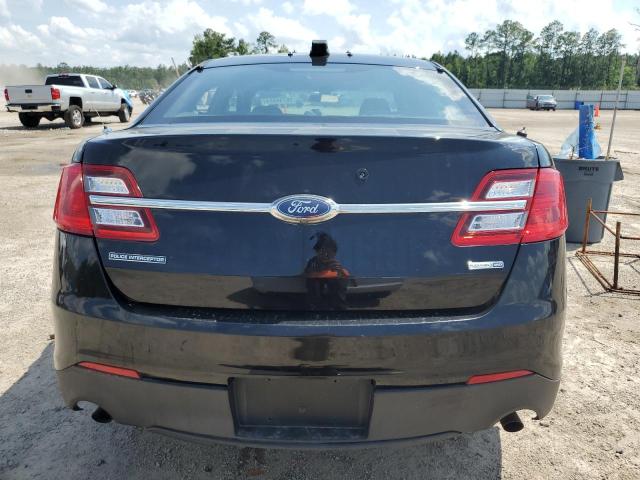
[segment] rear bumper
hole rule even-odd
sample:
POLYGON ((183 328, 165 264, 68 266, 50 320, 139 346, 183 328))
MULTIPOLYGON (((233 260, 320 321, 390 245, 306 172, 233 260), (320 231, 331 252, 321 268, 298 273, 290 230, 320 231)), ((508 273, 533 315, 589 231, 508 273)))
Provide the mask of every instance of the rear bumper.
POLYGON ((57 103, 29 104, 7 104, 6 107, 9 112, 30 113, 61 113, 62 109, 61 104, 57 103))
POLYGON ((165 434, 202 442, 236 443, 261 447, 338 447, 376 445, 380 443, 419 441, 489 428, 513 410, 530 409, 543 418, 551 409, 560 383, 534 374, 526 377, 481 385, 449 385, 426 387, 375 388, 367 432, 362 438, 288 438, 286 432, 279 432, 278 437, 262 435, 258 428, 253 434, 242 433, 234 420, 228 388, 224 386, 161 381, 154 379, 131 379, 92 371, 79 367, 71 367, 58 372, 58 379, 66 403, 71 406, 82 400, 90 401, 102 407, 119 423, 144 427, 165 434))
POLYGON ((118 295, 105 277, 93 239, 59 232, 54 266, 53 295, 56 342, 54 360, 63 396, 70 408, 80 401, 90 401, 104 408, 118 422, 146 427, 180 436, 192 435, 194 439, 249 443, 257 445, 342 445, 415 439, 488 428, 509 412, 524 409, 534 410, 540 418, 548 413, 556 396, 562 360, 561 351, 565 303, 564 238, 522 246, 500 298, 487 311, 470 316, 448 317, 384 318, 369 320, 257 320, 258 312, 245 314, 245 318, 206 317, 196 311, 131 304, 118 295), (308 377, 365 380, 375 385, 366 436, 353 440, 324 439, 311 436, 293 441, 239 435, 227 387, 236 379, 277 378, 308 377), (137 370, 144 379, 134 380, 91 371, 75 366, 83 360, 137 370), (526 377, 481 385, 464 385, 470 376, 525 369, 537 373, 526 377))

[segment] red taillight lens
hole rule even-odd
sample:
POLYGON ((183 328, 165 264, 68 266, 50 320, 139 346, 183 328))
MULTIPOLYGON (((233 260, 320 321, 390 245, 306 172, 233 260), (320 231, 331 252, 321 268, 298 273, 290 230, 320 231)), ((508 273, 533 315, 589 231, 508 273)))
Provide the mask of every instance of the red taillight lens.
POLYGON ((63 168, 57 194, 53 217, 59 229, 71 233, 83 235, 93 235, 93 229, 87 205, 83 184, 82 165, 78 163, 74 163, 63 168))
POLYGON ((8 90, 6 87, 4 90, 4 95, 5 101, 9 102, 10 100, 8 92, 8 90))
POLYGON ((142 193, 132 173, 127 168, 112 166, 86 165, 75 163, 64 168, 61 179, 54 211, 54 219, 61 230, 82 235, 94 235, 98 238, 131 241, 156 241, 159 237, 159 232, 149 209, 144 208, 91 205, 91 195, 141 197, 142 193))
POLYGON ((56 100, 60 99, 60 91, 58 88, 52 87, 51 88, 51 96, 52 100, 56 100))
POLYGON ((565 232, 568 226, 568 218, 563 180, 561 175, 556 169, 544 168, 539 171, 536 188, 529 214, 528 220, 521 239, 521 243, 529 243, 547 240, 559 237, 565 232))
POLYGON ((488 383, 522 377, 534 374, 532 371, 526 370, 518 370, 514 371, 480 375, 475 375, 469 378, 466 383, 470 385, 488 383))
POLYGON ((465 213, 461 217, 452 236, 452 243, 457 246, 476 246, 503 245, 535 242, 560 237, 568 226, 562 178, 556 170, 550 168, 492 171, 483 178, 472 197, 473 201, 525 200, 525 207, 519 210, 465 213))
POLYGON ((137 379, 141 378, 139 373, 135 370, 118 367, 102 364, 91 362, 79 362, 78 366, 103 373, 137 379))

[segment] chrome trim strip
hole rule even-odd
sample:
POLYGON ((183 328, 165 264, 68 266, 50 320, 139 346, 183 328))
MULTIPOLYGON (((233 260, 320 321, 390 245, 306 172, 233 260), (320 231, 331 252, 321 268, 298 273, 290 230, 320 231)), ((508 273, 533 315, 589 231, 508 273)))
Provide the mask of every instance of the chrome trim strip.
POLYGON ((108 206, 125 206, 145 208, 197 211, 232 212, 255 213, 270 213, 272 204, 264 203, 217 202, 203 201, 169 200, 134 197, 119 197, 99 195, 89 195, 91 205, 108 206))
POLYGON ((339 212, 351 214, 371 214, 404 213, 439 213, 462 212, 480 212, 511 210, 523 210, 526 206, 526 200, 516 200, 512 201, 481 201, 471 202, 467 201, 453 202, 427 203, 373 204, 345 204, 339 205, 339 212))
MULTIPOLYGON (((361 204, 337 204, 337 214, 391 214, 424 213, 477 212, 524 210, 526 206, 527 200, 504 200, 502 201, 479 201, 471 202, 467 201, 453 202, 427 203, 361 204)), ((102 206, 126 206, 144 208, 176 210, 223 212, 261 213, 272 213, 272 203, 217 202, 203 201, 172 200, 94 195, 89 195, 91 205, 102 206)))

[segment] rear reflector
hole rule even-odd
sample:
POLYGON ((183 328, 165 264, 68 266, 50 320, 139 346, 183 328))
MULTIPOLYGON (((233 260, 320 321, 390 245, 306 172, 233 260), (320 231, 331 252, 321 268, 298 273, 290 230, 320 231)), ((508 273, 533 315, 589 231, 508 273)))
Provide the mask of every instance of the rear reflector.
POLYGON ((470 377, 466 383, 470 385, 488 383, 494 382, 527 376, 533 374, 533 372, 526 370, 517 370, 513 371, 498 373, 481 375, 477 375, 470 377))
POLYGON ((452 237, 452 243, 457 246, 480 246, 503 245, 535 242, 557 238, 564 233, 568 225, 563 182, 559 172, 551 168, 492 171, 483 178, 472 197, 472 201, 494 200, 527 200, 525 208, 520 211, 466 213, 461 216, 452 237))
POLYGON ((143 197, 140 189, 132 173, 124 167, 79 164, 75 163, 63 168, 54 214, 54 219, 59 229, 71 233, 86 235, 94 235, 98 238, 131 241, 156 241, 159 237, 159 232, 150 210, 145 208, 95 207, 90 205, 89 194, 100 195, 143 197))
POLYGON ((103 373, 105 373, 125 377, 139 379, 141 378, 140 374, 134 370, 118 367, 96 363, 90 362, 79 362, 78 366, 103 373))

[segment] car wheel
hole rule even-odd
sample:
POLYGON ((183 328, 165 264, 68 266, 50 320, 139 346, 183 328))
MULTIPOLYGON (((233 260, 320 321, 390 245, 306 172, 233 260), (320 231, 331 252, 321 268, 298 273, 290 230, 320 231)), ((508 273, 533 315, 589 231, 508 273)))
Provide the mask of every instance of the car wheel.
POLYGON ((64 113, 64 118, 66 126, 72 129, 77 129, 82 127, 84 123, 84 116, 82 110, 79 106, 75 105, 70 105, 68 110, 64 113))
POLYGON ((41 118, 40 116, 32 115, 24 113, 19 113, 19 119, 23 126, 29 128, 34 128, 38 126, 40 122, 41 118))
POLYGON ((121 123, 126 123, 130 121, 131 112, 129 108, 126 104, 123 103, 118 113, 118 116, 121 123))

